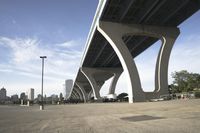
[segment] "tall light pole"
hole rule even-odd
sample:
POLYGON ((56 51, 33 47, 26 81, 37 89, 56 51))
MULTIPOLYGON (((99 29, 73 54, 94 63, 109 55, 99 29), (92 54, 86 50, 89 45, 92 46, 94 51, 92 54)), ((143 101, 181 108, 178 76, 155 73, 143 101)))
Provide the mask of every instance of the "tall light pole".
POLYGON ((40 110, 43 110, 44 109, 43 98, 43 82, 44 68, 44 59, 48 57, 45 56, 40 56, 40 57, 42 60, 42 79, 41 92, 41 101, 40 110))

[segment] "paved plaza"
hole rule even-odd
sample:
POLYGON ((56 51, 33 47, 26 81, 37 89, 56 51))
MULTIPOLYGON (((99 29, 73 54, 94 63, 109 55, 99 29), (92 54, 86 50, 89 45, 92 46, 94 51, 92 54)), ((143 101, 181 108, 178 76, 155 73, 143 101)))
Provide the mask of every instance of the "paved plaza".
POLYGON ((53 105, 45 106, 45 110, 41 111, 37 105, 29 107, 21 106, 14 106, 0 105, 0 133, 67 133, 173 133, 199 133, 200 129, 200 99, 195 99, 193 100, 178 100, 158 102, 134 103, 135 104, 121 103, 98 103, 84 104, 62 105, 53 105))

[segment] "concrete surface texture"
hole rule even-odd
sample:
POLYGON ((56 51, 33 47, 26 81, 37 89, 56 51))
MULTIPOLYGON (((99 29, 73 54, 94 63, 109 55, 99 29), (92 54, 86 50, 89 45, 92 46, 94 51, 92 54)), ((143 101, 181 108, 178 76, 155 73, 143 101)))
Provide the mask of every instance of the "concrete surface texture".
POLYGON ((159 102, 133 103, 135 104, 121 103, 107 103, 63 105, 58 105, 46 106, 44 111, 39 110, 39 106, 32 106, 28 107, 20 106, 8 106, 4 105, 0 106, 0 133, 134 133, 199 133, 200 129, 200 99, 195 99, 193 100, 178 100, 159 102))

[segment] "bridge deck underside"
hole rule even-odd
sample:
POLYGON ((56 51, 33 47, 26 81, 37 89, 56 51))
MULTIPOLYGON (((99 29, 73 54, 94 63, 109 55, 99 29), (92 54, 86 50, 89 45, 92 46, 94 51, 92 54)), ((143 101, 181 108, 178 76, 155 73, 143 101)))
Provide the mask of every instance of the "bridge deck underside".
MULTIPOLYGON (((100 21, 105 21, 122 23, 127 24, 141 24, 161 26, 172 26, 176 27, 181 23, 188 18, 199 9, 200 4, 200 0, 108 0, 104 8, 100 21)), ((94 34, 89 48, 83 63, 83 67, 122 67, 117 56, 114 51, 110 45, 102 35, 96 30, 94 34)), ((144 51, 157 41, 158 39, 150 37, 140 36, 125 36, 122 38, 129 49, 131 53, 133 58, 134 58, 138 55, 144 51)))

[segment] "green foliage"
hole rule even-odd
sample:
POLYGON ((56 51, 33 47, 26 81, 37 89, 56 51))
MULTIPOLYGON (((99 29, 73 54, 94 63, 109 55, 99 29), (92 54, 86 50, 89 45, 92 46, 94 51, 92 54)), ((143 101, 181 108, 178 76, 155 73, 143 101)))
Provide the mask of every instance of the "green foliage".
POLYGON ((183 92, 187 92, 192 91, 196 88, 200 88, 200 74, 194 73, 190 73, 185 70, 183 70, 181 71, 172 73, 172 78, 174 78, 173 84, 170 85, 171 89, 172 89, 172 93, 174 93, 179 92, 177 93, 183 92))
POLYGON ((118 95, 117 98, 119 101, 123 102, 127 102, 128 100, 128 96, 127 98, 128 94, 126 93, 122 93, 118 95))
POLYGON ((200 91, 196 91, 198 92, 195 92, 195 96, 196 98, 200 98, 200 91))
POLYGON ((117 98, 118 99, 122 99, 127 96, 129 95, 126 93, 122 93, 118 95, 117 98))

